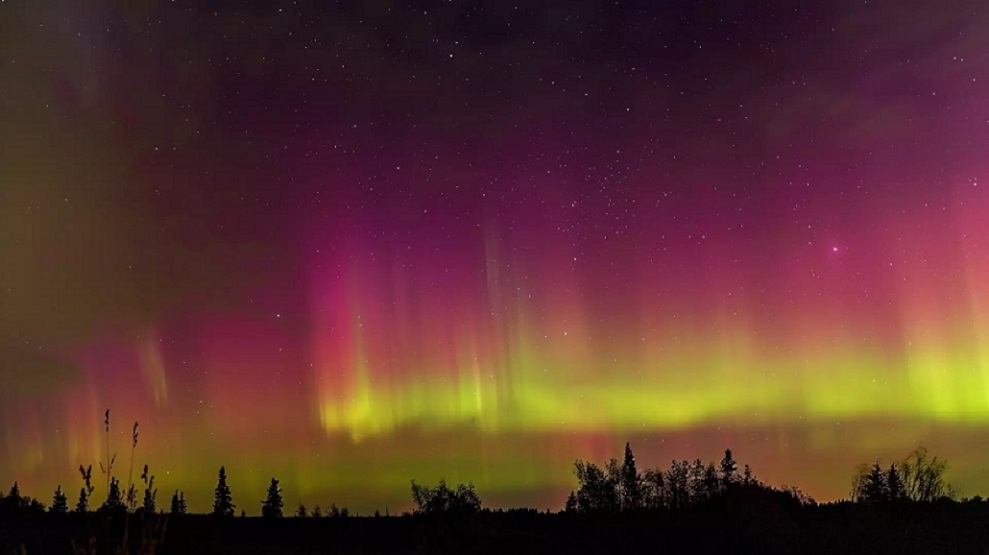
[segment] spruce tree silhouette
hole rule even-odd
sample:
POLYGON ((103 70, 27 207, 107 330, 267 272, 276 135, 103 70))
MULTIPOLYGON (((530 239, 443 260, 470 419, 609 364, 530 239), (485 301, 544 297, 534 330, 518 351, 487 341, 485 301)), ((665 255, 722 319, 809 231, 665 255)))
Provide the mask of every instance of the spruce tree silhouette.
POLYGON ((7 496, 0 498, 0 513, 13 513, 18 511, 22 506, 23 501, 18 483, 14 482, 7 496))
POLYGON ((218 482, 215 491, 215 495, 213 505, 213 515, 225 517, 233 517, 235 506, 232 502, 231 492, 227 482, 225 467, 221 466, 219 473, 218 482))
POLYGON ((306 518, 308 515, 309 517, 306 506, 302 503, 299 503, 295 516, 301 518, 306 518))
POLYGON ((75 506, 75 512, 80 513, 84 513, 88 512, 89 508, 88 498, 89 496, 85 487, 81 488, 78 500, 75 506))
POLYGON ((281 490, 278 486, 279 481, 273 477, 267 491, 267 495, 266 499, 262 501, 262 516, 270 518, 281 518, 283 514, 282 510, 283 506, 283 502, 281 494, 281 490))
POLYGON ((58 485, 53 496, 53 501, 50 510, 51 513, 58 514, 64 514, 68 512, 67 498, 60 485, 58 485))
POLYGON ((906 496, 905 488, 898 469, 895 464, 891 464, 886 476, 886 486, 888 499, 892 501, 896 501, 904 499, 906 496))
POLYGON ((730 449, 726 449, 725 452, 724 457, 720 463, 720 471, 722 483, 722 488, 726 490, 734 484, 738 479, 738 467, 736 462, 734 461, 732 453, 730 449))
POLYGON ((750 485, 758 485, 758 480, 754 477, 753 472, 749 464, 746 464, 744 467, 742 479, 741 481, 743 485, 749 486, 750 485))
POLYGON ((172 515, 177 515, 181 514, 179 506, 179 499, 178 490, 175 490, 171 499, 169 513, 172 515))
POLYGON ((119 480, 114 477, 111 477, 109 486, 108 497, 100 509, 107 511, 114 511, 126 508, 125 507, 121 493, 119 480))
POLYGON ((886 475, 877 460, 872 466, 864 481, 861 494, 861 501, 872 503, 879 503, 888 500, 888 490, 886 480, 886 475))
POLYGON ((575 513, 579 510, 577 499, 575 492, 571 490, 565 502, 564 508, 564 512, 571 513, 575 513))
POLYGON ((621 508, 625 511, 630 511, 639 509, 642 505, 642 489, 640 483, 640 477, 637 470, 634 456, 630 445, 627 441, 625 448, 624 459, 621 470, 621 508))

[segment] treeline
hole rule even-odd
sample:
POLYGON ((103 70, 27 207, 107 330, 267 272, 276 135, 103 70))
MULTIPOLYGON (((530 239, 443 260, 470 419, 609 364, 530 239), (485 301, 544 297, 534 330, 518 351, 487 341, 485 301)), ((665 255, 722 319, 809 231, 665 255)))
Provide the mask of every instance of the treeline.
MULTIPOLYGON (((585 460, 574 461, 574 472, 578 485, 567 497, 562 511, 568 513, 616 513, 647 510, 676 510, 689 508, 734 492, 762 493, 784 496, 801 505, 817 504, 814 499, 793 486, 772 487, 757 478, 749 465, 739 465, 729 448, 719 462, 673 460, 668 469, 651 468, 639 471, 631 444, 626 443, 623 461, 612 458, 603 467, 585 460)), ((895 502, 927 502, 955 499, 955 489, 945 481, 946 461, 931 454, 921 445, 902 460, 884 466, 877 460, 871 465, 861 464, 851 480, 850 500, 854 502, 868 504, 895 502)), ((184 492, 176 490, 167 509, 159 511, 154 477, 145 464, 140 477, 141 493, 133 485, 123 494, 118 478, 110 475, 106 499, 95 510, 90 507, 95 488, 92 482, 92 467, 78 468, 84 485, 74 506, 70 508, 67 496, 60 485, 56 488, 50 505, 21 493, 18 483, 13 484, 6 496, 0 498, 0 514, 15 512, 84 513, 88 512, 185 515, 188 511, 184 492)), ((413 480, 411 484, 412 514, 466 515, 483 511, 481 499, 472 483, 449 486, 443 479, 435 486, 422 485, 413 480)), ((220 467, 210 514, 218 517, 234 517, 237 511, 224 467, 220 467)), ((262 517, 277 518, 285 516, 282 490, 276 478, 272 478, 260 506, 262 517)), ((318 505, 310 509, 300 503, 292 515, 298 517, 349 517, 350 511, 332 504, 325 510, 318 505)), ((112 468, 112 464, 100 465, 102 469, 112 468)))
POLYGON ((871 466, 864 464, 860 465, 852 481, 851 498, 855 501, 866 503, 879 503, 908 501, 931 502, 946 499, 954 499, 956 495, 954 488, 945 481, 944 475, 948 466, 946 461, 930 455, 925 446, 919 446, 901 461, 891 463, 887 470, 877 459, 871 466))
MULTIPOLYGON (((719 462, 673 460, 668 469, 652 468, 639 471, 631 445, 626 442, 623 461, 612 458, 602 467, 590 461, 575 460, 574 473, 579 487, 567 496, 563 509, 567 513, 617 513, 648 510, 679 510, 700 505, 734 492, 782 496, 802 505, 816 505, 815 500, 795 487, 773 487, 757 479, 749 465, 739 465, 728 448, 719 462)), ((145 464, 137 481, 133 480, 134 456, 139 439, 138 424, 134 423, 132 434, 130 474, 126 491, 114 472, 116 457, 109 449, 110 413, 107 409, 104 419, 107 447, 104 460, 98 464, 106 482, 106 498, 97 509, 91 508, 94 494, 93 466, 79 467, 82 486, 74 506, 70 507, 68 496, 60 484, 56 489, 49 507, 37 499, 23 495, 16 481, 5 496, 0 498, 0 515, 13 512, 65 514, 91 512, 150 515, 162 514, 183 515, 188 513, 185 492, 175 490, 167 510, 158 510, 156 479, 145 464)), ((903 459, 886 466, 877 461, 857 467, 851 482, 850 499, 855 502, 869 504, 912 501, 927 502, 955 498, 955 491, 945 480, 946 462, 920 446, 903 459)), ((466 515, 482 511, 482 502, 472 483, 449 486, 443 479, 434 487, 422 485, 413 480, 411 484, 412 514, 466 515)), ((234 517, 237 511, 224 467, 220 467, 211 512, 215 517, 234 517)), ((273 477, 260 504, 261 516, 269 518, 284 517, 284 500, 278 480, 273 477)), ((351 512, 332 503, 326 511, 317 505, 310 510, 301 502, 293 514, 298 517, 349 517, 351 512)))
POLYGON ((623 462, 613 458, 602 468, 593 463, 580 460, 576 461, 574 470, 579 486, 577 490, 570 492, 564 507, 564 512, 587 513, 627 512, 648 509, 682 509, 700 504, 736 489, 760 490, 788 495, 801 504, 813 504, 814 500, 795 487, 773 488, 756 479, 750 466, 745 464, 741 471, 730 449, 725 449, 724 456, 717 465, 713 462, 674 460, 668 470, 654 469, 638 470, 631 445, 626 443, 623 462))

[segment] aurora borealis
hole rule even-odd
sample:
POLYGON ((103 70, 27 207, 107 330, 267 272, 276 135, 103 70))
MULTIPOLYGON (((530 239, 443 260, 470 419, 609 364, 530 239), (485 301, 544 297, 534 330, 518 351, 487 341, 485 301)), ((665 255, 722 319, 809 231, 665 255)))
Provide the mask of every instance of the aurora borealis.
POLYGON ((572 460, 617 458, 630 440, 641 466, 668 466, 672 458, 718 459, 726 446, 771 484, 796 484, 822 501, 843 497, 856 463, 902 456, 920 442, 951 462, 948 478, 966 495, 989 493, 989 110, 989 10, 980 2, 926 3, 570 2, 549 6, 492 2, 161 2, 4 1, 0 8, 0 486, 18 479, 23 490, 46 501, 56 484, 78 491, 78 464, 97 464, 104 449, 102 410, 113 411, 112 449, 127 461, 132 422, 141 422, 137 464, 148 462, 163 493, 184 489, 192 511, 207 509, 219 465, 226 465, 237 507, 255 513, 271 475, 280 478, 288 506, 331 502, 364 512, 409 506, 408 481, 473 480, 486 505, 559 508, 574 483, 572 460))

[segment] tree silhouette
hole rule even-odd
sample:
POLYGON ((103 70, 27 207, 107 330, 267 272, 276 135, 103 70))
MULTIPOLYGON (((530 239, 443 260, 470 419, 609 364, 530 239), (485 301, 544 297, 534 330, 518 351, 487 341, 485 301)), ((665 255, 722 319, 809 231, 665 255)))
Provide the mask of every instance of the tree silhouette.
POLYGON ((690 502, 691 497, 690 486, 690 464, 685 460, 678 461, 673 460, 670 469, 666 474, 666 492, 667 506, 672 509, 681 509, 687 506, 690 502))
POLYGON ((634 456, 630 445, 627 441, 625 448, 624 458, 620 473, 621 487, 621 502, 622 510, 628 511, 632 510, 636 510, 642 507, 642 489, 640 483, 640 478, 637 470, 634 456))
POLYGON ((891 465, 888 471, 884 471, 877 460, 872 466, 859 465, 853 478, 851 496, 854 501, 871 502, 905 499, 921 502, 931 502, 943 498, 953 499, 955 494, 953 488, 944 480, 944 474, 947 468, 947 462, 935 456, 931 457, 925 446, 921 445, 915 449, 900 463, 891 465))
POLYGON ((183 492, 176 490, 171 499, 170 514, 175 515, 183 515, 187 513, 186 503, 183 492))
POLYGON ((89 502, 95 489, 91 482, 92 474, 92 464, 85 468, 80 464, 79 471, 84 482, 84 486, 80 492, 79 498, 76 505, 75 510, 80 513, 88 512, 89 508, 89 502))
POLYGON ((154 486, 155 477, 149 474, 149 468, 147 464, 145 464, 141 475, 141 479, 145 485, 143 501, 141 507, 144 512, 152 514, 156 512, 156 502, 157 490, 154 486))
POLYGON ((18 483, 15 481, 6 497, 0 497, 0 514, 7 512, 27 511, 36 512, 44 512, 45 506, 36 499, 21 494, 20 488, 18 483))
POLYGON ((121 493, 119 480, 114 477, 111 477, 108 493, 108 496, 101 508, 102 509, 107 511, 118 510, 125 507, 121 493))
POLYGON ((706 468, 702 460, 698 458, 691 464, 689 469, 690 497, 690 504, 696 504, 701 502, 709 497, 705 476, 706 468))
POLYGON ((465 515, 479 512, 481 508, 481 501, 475 490, 473 483, 460 484, 454 489, 449 488, 442 478, 436 488, 432 488, 418 484, 412 479, 411 486, 413 500, 416 504, 415 512, 422 514, 444 514, 465 515))
POLYGON ((942 497, 954 498, 954 490, 944 481, 944 474, 947 468, 947 462, 936 457, 930 457, 927 449, 922 445, 913 450, 899 466, 899 472, 903 482, 906 496, 915 501, 928 502, 936 500, 942 497))
POLYGON ((886 481, 886 475, 877 460, 871 468, 866 480, 863 492, 865 501, 870 502, 882 502, 888 500, 888 491, 886 481))
POLYGON ((67 498, 60 485, 58 485, 53 496, 53 501, 50 510, 50 512, 57 514, 64 514, 68 512, 67 498))
POLYGON ((19 510, 21 506, 21 501, 20 490, 17 482, 15 482, 10 489, 8 495, 4 497, 0 497, 0 514, 7 512, 15 512, 19 510))
POLYGON ((75 506, 75 512, 79 513, 83 513, 88 512, 89 508, 88 495, 87 490, 84 486, 83 488, 81 488, 78 500, 75 506))
POLYGON ((745 485, 758 485, 758 480, 754 476, 750 465, 746 464, 743 471, 742 484, 745 485))
POLYGON ((666 490, 664 473, 657 469, 647 469, 644 474, 643 479, 643 505, 648 508, 653 509, 658 509, 666 506, 666 490))
POLYGON ((888 499, 892 501, 900 500, 906 498, 906 493, 903 482, 900 476, 900 473, 895 464, 891 464, 889 469, 886 474, 886 488, 888 499))
POLYGON ((321 507, 320 507, 317 503, 312 510, 312 517, 315 518, 321 518, 323 515, 321 507))
POLYGON ((213 515, 225 517, 233 517, 235 506, 232 502, 231 492, 227 482, 225 467, 221 466, 219 473, 218 482, 215 491, 215 495, 213 505, 213 515))
POLYGON ((570 513, 574 513, 578 511, 578 507, 577 498, 575 492, 571 490, 565 502, 564 508, 564 512, 570 513))
MULTIPOLYGON (((620 501, 617 490, 617 483, 611 475, 607 475, 596 464, 579 460, 574 462, 575 466, 574 471, 579 483, 579 487, 576 493, 578 511, 583 513, 606 512, 616 512, 620 507, 620 501)), ((617 467, 617 463, 613 466, 617 467)))
POLYGON ((298 507, 296 511, 296 517, 303 518, 307 518, 308 514, 306 507, 303 503, 299 503, 298 507))
POLYGON ((703 478, 703 484, 706 498, 710 499, 721 494, 722 490, 722 479, 713 463, 709 463, 705 468, 703 478))
POLYGON ((261 502, 262 506, 261 512, 263 517, 274 518, 279 518, 283 516, 282 510, 283 506, 283 502, 281 494, 281 490, 278 486, 279 481, 273 477, 267 491, 267 496, 265 500, 261 502))
POLYGON ((720 463, 720 471, 722 483, 722 488, 726 490, 738 481, 738 468, 737 464, 734 460, 730 449, 726 449, 724 456, 720 463))

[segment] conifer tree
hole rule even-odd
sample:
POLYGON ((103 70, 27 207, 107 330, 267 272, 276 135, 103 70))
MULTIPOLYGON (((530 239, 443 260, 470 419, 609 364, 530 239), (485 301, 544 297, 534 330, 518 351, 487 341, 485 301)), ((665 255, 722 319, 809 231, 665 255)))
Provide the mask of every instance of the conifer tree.
POLYGON ((299 503, 296 513, 296 517, 302 518, 306 518, 308 516, 308 512, 306 507, 303 503, 299 503))
POLYGON ((107 500, 103 504, 102 508, 106 510, 114 510, 124 506, 121 494, 119 480, 114 477, 111 477, 109 487, 107 500))
POLYGON ((720 494, 722 490, 722 482, 717 470, 713 463, 709 463, 704 472, 704 478, 703 478, 705 494, 708 498, 713 498, 720 494))
POLYGON ((179 515, 186 514, 185 504, 184 497, 184 493, 180 494, 180 493, 177 489, 173 495, 171 499, 170 510, 170 515, 179 515))
POLYGON ((83 513, 88 512, 89 508, 87 488, 83 487, 80 491, 79 497, 75 507, 75 512, 79 513, 83 513))
POLYGON ((886 476, 886 489, 889 500, 899 500, 906 497, 906 491, 898 469, 895 464, 891 464, 886 476))
POLYGON ((89 511, 89 501, 92 497, 95 488, 94 487, 91 482, 92 474, 92 465, 85 468, 80 464, 79 471, 84 482, 84 486, 81 490, 75 509, 79 513, 84 513, 89 511))
POLYGON ((734 460, 730 449, 726 449, 724 457, 720 464, 720 471, 722 483, 722 488, 726 490, 738 480, 737 472, 738 468, 737 464, 734 460))
POLYGON ((52 505, 49 511, 56 514, 63 514, 68 513, 67 498, 60 485, 59 484, 54 493, 52 505))
POLYGON ((874 503, 885 501, 888 497, 888 490, 886 480, 886 475, 877 460, 871 468, 868 474, 865 478, 862 491, 862 501, 874 503))
POLYGON ((213 506, 213 514, 217 516, 230 517, 234 515, 235 506, 232 502, 231 490, 227 484, 227 479, 225 471, 225 467, 221 467, 219 471, 218 483, 215 489, 215 496, 213 506))
POLYGON ((278 480, 272 477, 267 493, 267 497, 262 503, 262 516, 270 518, 279 518, 283 516, 282 507, 283 509, 283 502, 281 494, 281 490, 278 485, 278 480))
POLYGON ((642 505, 642 498, 638 472, 637 472, 635 460, 630 444, 627 442, 625 448, 624 459, 620 474, 621 488, 621 496, 622 510, 626 511, 639 509, 642 505))
POLYGON ((571 490, 565 502, 564 511, 568 513, 574 513, 578 512, 578 505, 577 498, 575 492, 571 490))
POLYGON ((754 485, 758 483, 754 476, 750 465, 746 464, 744 467, 742 481, 742 485, 754 485))

